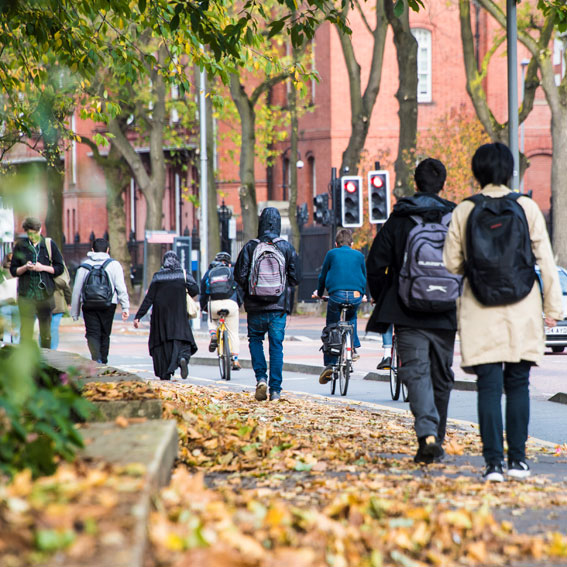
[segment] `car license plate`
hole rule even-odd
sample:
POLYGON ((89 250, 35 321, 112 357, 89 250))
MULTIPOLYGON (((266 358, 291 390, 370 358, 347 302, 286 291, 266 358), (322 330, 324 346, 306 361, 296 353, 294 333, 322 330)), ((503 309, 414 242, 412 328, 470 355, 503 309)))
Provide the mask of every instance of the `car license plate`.
POLYGON ((550 334, 567 335, 567 326, 557 326, 550 328, 546 328, 546 334, 550 334))

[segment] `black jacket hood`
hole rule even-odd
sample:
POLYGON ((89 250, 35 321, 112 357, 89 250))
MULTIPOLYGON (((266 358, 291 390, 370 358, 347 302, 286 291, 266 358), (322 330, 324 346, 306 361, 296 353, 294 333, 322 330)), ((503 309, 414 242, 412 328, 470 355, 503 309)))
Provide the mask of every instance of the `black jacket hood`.
POLYGON ((273 238, 279 237, 281 233, 281 217, 277 208, 273 207, 267 207, 262 212, 259 220, 258 233, 258 238, 265 236, 273 238))
POLYGON ((413 215, 421 215, 432 212, 444 214, 453 210, 456 206, 456 204, 440 197, 436 194, 417 192, 413 196, 401 198, 395 205, 392 213, 394 216, 405 217, 413 215))

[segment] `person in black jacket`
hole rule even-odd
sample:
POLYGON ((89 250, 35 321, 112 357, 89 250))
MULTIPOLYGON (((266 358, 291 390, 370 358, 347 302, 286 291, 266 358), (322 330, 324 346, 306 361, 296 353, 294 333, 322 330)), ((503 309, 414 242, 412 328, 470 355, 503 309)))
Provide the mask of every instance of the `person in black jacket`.
POLYGON ((162 380, 170 380, 176 369, 180 367, 182 379, 188 378, 188 365, 190 358, 197 350, 187 314, 187 293, 193 297, 198 294, 199 288, 191 274, 185 273, 175 252, 169 250, 164 255, 161 269, 154 274, 147 293, 134 318, 134 327, 138 329, 140 320, 152 306, 150 325, 149 349, 153 362, 155 375, 162 380))
POLYGON ((38 317, 40 332, 40 344, 42 348, 51 348, 51 326, 52 312, 55 306, 54 296, 55 286, 54 278, 62 274, 64 270, 64 263, 61 253, 55 243, 51 241, 51 259, 44 239, 41 235, 41 223, 38 218, 28 217, 23 221, 23 230, 27 233, 27 237, 18 241, 14 248, 10 271, 13 277, 19 277, 18 286, 18 302, 21 324, 21 340, 33 340, 34 318, 38 317))
POLYGON ((268 333, 270 362, 269 377, 270 400, 279 400, 281 391, 283 363, 283 344, 287 314, 291 312, 293 297, 293 286, 298 285, 300 279, 297 253, 291 243, 279 238, 281 231, 281 219, 279 211, 272 207, 267 207, 262 213, 259 220, 258 239, 248 241, 242 249, 236 261, 234 271, 235 279, 244 292, 244 306, 247 313, 249 347, 257 384, 255 396, 258 401, 267 399, 268 389, 268 380, 267 365, 263 348, 263 342, 266 332, 268 333), (283 293, 276 297, 268 300, 251 294, 250 279, 254 251, 261 241, 274 243, 284 256, 286 285, 283 293))
POLYGON ((377 304, 366 328, 370 331, 384 333, 390 324, 394 324, 401 364, 399 371, 400 379, 407 385, 410 407, 415 419, 414 425, 418 440, 418 448, 414 461, 427 464, 442 458, 449 399, 454 382, 452 368, 454 342, 457 327, 455 307, 446 311, 434 313, 411 310, 402 302, 398 292, 398 278, 403 262, 407 236, 416 223, 409 216, 420 216, 426 220, 436 222, 444 215, 455 208, 455 204, 438 196, 444 185, 447 170, 440 161, 428 158, 417 166, 414 176, 418 191, 413 196, 400 199, 395 206, 391 215, 375 238, 367 259, 367 268, 369 291, 377 304))

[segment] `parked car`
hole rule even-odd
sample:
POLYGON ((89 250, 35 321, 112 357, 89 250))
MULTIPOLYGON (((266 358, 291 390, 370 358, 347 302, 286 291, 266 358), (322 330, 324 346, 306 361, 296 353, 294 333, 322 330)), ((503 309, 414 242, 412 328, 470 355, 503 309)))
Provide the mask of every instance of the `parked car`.
MULTIPOLYGON (((554 328, 545 327, 546 343, 546 347, 551 347, 552 351, 556 353, 563 352, 567 344, 567 269, 558 266, 557 268, 563 297, 563 314, 565 318, 557 323, 557 324, 554 328)), ((536 266, 536 270, 541 286, 541 281, 539 269, 536 266)))

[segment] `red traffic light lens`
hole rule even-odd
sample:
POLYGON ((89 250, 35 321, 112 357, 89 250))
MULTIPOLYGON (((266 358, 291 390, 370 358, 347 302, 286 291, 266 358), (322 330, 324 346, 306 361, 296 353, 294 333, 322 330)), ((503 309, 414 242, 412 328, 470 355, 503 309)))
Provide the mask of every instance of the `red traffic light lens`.
POLYGON ((353 181, 347 181, 345 185, 345 190, 349 193, 354 193, 356 192, 358 188, 358 184, 353 181))
POLYGON ((383 176, 376 175, 371 178, 371 183, 373 187, 378 188, 382 188, 384 185, 384 181, 382 177, 383 176))

